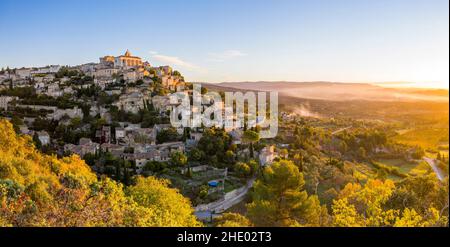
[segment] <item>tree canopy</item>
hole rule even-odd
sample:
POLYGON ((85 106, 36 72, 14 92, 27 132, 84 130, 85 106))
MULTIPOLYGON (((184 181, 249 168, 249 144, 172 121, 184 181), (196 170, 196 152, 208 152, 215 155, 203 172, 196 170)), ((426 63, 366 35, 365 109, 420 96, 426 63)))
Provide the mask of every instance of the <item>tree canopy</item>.
POLYGON ((303 190, 304 182, 303 175, 293 163, 292 161, 282 160, 280 162, 276 162, 264 169, 262 177, 255 182, 253 196, 253 202, 247 205, 248 215, 251 221, 257 226, 318 226, 323 225, 327 222, 328 215, 325 207, 321 206, 317 196, 310 196, 303 190))

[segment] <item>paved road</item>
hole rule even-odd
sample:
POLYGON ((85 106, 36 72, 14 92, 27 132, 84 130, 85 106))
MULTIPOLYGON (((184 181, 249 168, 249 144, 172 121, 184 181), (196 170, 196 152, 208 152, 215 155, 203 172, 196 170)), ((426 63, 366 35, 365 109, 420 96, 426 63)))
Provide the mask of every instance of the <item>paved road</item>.
POLYGON ((444 175, 437 166, 435 160, 436 159, 428 158, 429 157, 424 157, 424 159, 431 167, 440 181, 443 181, 445 177, 444 175))
POLYGON ((209 218, 219 215, 216 213, 221 213, 244 200, 246 195, 251 187, 252 187, 255 180, 255 177, 247 182, 247 184, 243 190, 239 193, 232 197, 224 199, 219 200, 206 205, 206 208, 201 206, 198 206, 195 211, 195 215, 200 219, 209 219, 209 218))
POLYGON ((244 201, 245 196, 248 192, 248 190, 252 187, 255 180, 256 179, 251 179, 243 191, 233 197, 223 201, 218 205, 214 208, 212 208, 213 211, 218 212, 222 212, 241 202, 243 199, 244 201))

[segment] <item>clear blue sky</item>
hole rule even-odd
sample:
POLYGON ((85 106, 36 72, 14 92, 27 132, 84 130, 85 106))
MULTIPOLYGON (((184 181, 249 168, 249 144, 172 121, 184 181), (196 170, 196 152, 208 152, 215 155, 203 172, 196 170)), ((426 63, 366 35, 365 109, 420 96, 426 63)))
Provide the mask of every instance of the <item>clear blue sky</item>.
POLYGON ((209 82, 272 80, 305 81, 318 80, 360 82, 401 81, 414 81, 420 86, 448 87, 449 45, 449 0, 281 0, 230 0, 152 1, 94 0, 36 1, 0 0, 0 67, 38 66, 52 64, 67 64, 72 65, 96 61, 100 56, 122 54, 126 49, 156 65, 169 64, 182 72, 189 81, 211 81, 209 82))

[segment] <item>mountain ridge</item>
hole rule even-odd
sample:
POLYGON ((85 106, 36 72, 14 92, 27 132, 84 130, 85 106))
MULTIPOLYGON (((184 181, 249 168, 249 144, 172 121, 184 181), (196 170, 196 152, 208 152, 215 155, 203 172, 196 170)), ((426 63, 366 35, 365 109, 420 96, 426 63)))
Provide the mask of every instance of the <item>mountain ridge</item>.
POLYGON ((443 102, 448 101, 449 95, 449 91, 445 89, 404 88, 383 87, 369 83, 331 82, 327 81, 300 82, 278 81, 258 81, 252 82, 248 81, 246 82, 233 82, 211 83, 203 83, 206 87, 213 88, 217 90, 221 89, 237 89, 251 91, 276 91, 282 96, 289 96, 298 98, 317 99, 346 101, 351 100, 389 101, 436 101, 443 102))

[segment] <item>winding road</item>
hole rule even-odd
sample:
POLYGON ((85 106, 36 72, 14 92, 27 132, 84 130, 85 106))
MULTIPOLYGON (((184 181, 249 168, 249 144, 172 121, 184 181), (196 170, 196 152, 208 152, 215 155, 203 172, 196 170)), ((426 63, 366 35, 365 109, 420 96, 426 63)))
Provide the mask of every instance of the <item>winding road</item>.
POLYGON ((431 158, 425 157, 424 158, 424 159, 431 167, 439 180, 442 181, 444 180, 445 176, 440 170, 437 166, 435 161, 436 160, 431 158))

